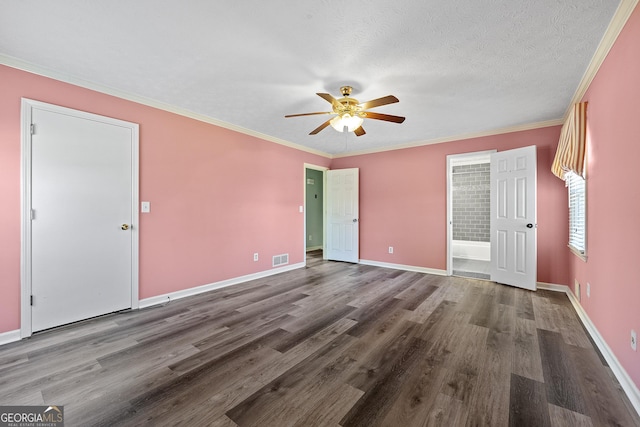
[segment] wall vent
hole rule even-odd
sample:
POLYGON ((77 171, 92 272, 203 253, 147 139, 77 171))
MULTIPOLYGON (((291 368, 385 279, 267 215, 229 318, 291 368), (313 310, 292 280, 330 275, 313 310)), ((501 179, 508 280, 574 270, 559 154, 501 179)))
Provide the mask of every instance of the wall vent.
POLYGON ((283 265, 288 264, 288 258, 289 258, 288 254, 283 254, 281 255, 277 255, 273 256, 273 262, 272 266, 275 267, 283 265))

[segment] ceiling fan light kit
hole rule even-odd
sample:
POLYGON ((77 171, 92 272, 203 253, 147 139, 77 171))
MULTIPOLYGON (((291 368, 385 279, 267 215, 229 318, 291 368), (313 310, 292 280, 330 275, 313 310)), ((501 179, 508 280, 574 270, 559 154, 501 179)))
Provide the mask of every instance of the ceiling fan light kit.
POLYGON ((326 112, 320 112, 286 115, 285 118, 324 114, 335 114, 335 117, 328 120, 312 131, 309 135, 315 135, 325 128, 330 125, 336 130, 340 132, 348 131, 353 132, 358 136, 362 136, 366 133, 362 127, 365 118, 387 121, 395 123, 404 123, 405 117, 384 114, 366 111, 369 109, 380 106, 400 102, 395 96, 390 95, 372 100, 367 102, 361 103, 356 99, 350 97, 352 89, 352 86, 344 86, 340 88, 342 94, 342 98, 337 99, 326 93, 318 93, 316 94, 332 104, 332 111, 326 112))
POLYGON ((363 117, 356 116, 352 116, 348 113, 341 116, 337 116, 330 120, 331 126, 336 130, 340 132, 344 132, 346 127, 347 132, 352 132, 361 126, 364 121, 363 117))

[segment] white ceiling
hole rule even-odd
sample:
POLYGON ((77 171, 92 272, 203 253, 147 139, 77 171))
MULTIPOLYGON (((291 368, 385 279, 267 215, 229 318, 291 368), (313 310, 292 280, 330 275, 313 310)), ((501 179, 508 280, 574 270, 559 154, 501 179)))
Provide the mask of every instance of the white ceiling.
POLYGON ((0 0, 0 62, 152 104, 161 105, 245 130, 333 155, 424 143, 464 135, 482 133, 562 119, 620 2, 616 0, 406 0, 393 2, 380 0, 251 1, 191 0, 103 0, 0 0), (366 135, 359 137, 327 128, 314 137, 307 134, 328 118, 317 116, 284 119, 284 115, 329 110, 330 105, 314 93, 327 92, 338 98, 340 85, 354 86, 353 96, 362 102, 393 93, 401 102, 377 108, 377 112, 406 116, 404 124, 365 120, 366 135))

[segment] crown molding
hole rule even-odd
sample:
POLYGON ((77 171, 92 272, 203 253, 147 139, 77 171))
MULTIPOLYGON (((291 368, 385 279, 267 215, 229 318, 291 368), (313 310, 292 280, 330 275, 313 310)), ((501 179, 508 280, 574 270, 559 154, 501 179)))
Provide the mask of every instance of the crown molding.
POLYGON ((560 125, 566 120, 573 104, 580 102, 616 40, 640 0, 621 0, 619 5, 575 92, 563 118, 552 120, 478 132, 458 135, 386 147, 336 154, 332 154, 281 139, 232 124, 152 99, 74 77, 9 56, 0 54, 0 64, 109 95, 190 118, 291 148, 330 159, 383 152, 449 142, 521 131, 560 125))
POLYGON ((561 125, 563 124, 563 119, 555 119, 546 121, 526 124, 472 133, 463 134, 423 141, 373 149, 368 150, 356 151, 334 155, 333 158, 349 157, 358 155, 373 154, 383 152, 409 148, 414 148, 429 145, 451 142, 496 135, 523 131, 561 125))
POLYGON ((317 150, 268 135, 226 122, 185 109, 181 108, 156 100, 92 82, 82 79, 6 55, 0 53, 0 64, 27 72, 87 89, 168 112, 217 126, 223 128, 298 150, 328 158, 332 158, 331 154, 317 150))
POLYGON ((563 122, 566 120, 570 113, 573 105, 581 101, 600 68, 605 59, 640 0, 621 0, 621 1, 589 64, 564 115, 563 122))

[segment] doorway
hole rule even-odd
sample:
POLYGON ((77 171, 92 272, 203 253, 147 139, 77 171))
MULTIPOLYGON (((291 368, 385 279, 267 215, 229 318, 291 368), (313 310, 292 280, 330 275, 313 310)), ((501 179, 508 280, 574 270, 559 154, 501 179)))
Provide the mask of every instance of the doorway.
POLYGON ((447 266, 448 274, 465 277, 489 280, 491 276, 490 211, 490 196, 491 192, 490 177, 490 156, 494 151, 488 151, 447 156, 448 212, 448 259, 447 266))
POLYGON ((23 168, 21 306, 21 337, 29 336, 34 332, 117 311, 138 306, 138 125, 131 123, 35 101, 22 99, 22 154, 23 168))
POLYGON ((305 220, 306 226, 306 252, 321 250, 323 249, 324 230, 323 223, 324 183, 324 175, 323 171, 307 168, 306 171, 306 198, 305 196, 306 210, 305 220))
POLYGON ((497 152, 490 151, 447 156, 447 274, 474 278, 487 279, 499 283, 535 291, 537 272, 536 173, 537 165, 535 145, 497 152), (485 243, 487 223, 485 216, 488 197, 488 229, 489 241, 485 243), (461 204, 453 209, 457 191, 461 204), (488 186, 485 174, 487 162, 489 166, 488 186), (471 229, 462 230, 461 225, 471 225, 471 229))
POLYGON ((304 174, 305 180, 304 184, 305 204, 304 238, 305 260, 311 252, 316 259, 318 256, 323 257, 325 240, 325 203, 326 195, 325 176, 326 168, 309 164, 304 164, 304 174))
POLYGON ((331 260, 358 263, 359 259, 359 170, 355 168, 329 170, 328 168, 304 164, 304 193, 305 207, 304 236, 305 260, 307 250, 322 251, 322 258, 331 260), (317 202, 320 198, 320 193, 317 188, 318 182, 313 176, 320 178, 320 175, 314 175, 313 170, 321 172, 322 192, 322 203, 317 202), (321 245, 314 237, 314 232, 317 238, 322 237, 321 245), (322 227, 318 226, 322 221, 322 227))

